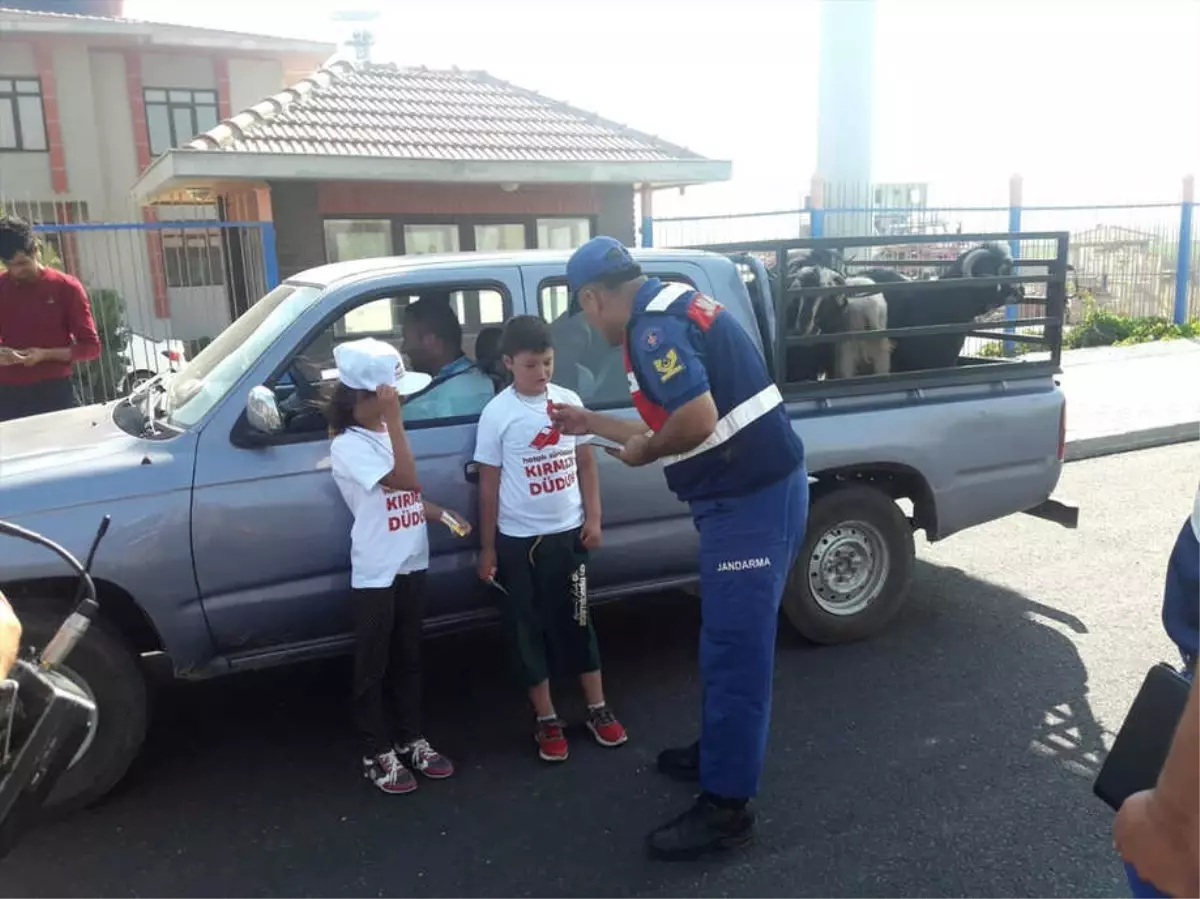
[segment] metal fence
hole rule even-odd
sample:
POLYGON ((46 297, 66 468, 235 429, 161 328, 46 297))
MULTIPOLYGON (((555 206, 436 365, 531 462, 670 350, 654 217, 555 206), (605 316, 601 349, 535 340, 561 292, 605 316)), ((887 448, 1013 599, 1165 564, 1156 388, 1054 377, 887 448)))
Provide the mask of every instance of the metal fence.
POLYGON ((266 222, 222 221, 215 207, 160 207, 146 212, 142 221, 88 222, 84 204, 26 204, 0 201, 0 210, 32 220, 39 239, 43 262, 77 277, 86 288, 101 345, 100 358, 74 367, 78 395, 86 403, 103 402, 125 394, 140 382, 163 371, 178 369, 278 282, 273 224, 266 222))
MULTIPOLYGON (((1074 291, 1099 307, 1126 316, 1153 316, 1181 323, 1200 318, 1200 237, 1191 226, 1196 207, 1190 179, 1186 179, 1182 201, 1134 204, 1090 205, 1023 205, 1019 179, 1014 179, 1008 205, 891 205, 887 191, 848 192, 815 185, 806 209, 735 214, 642 219, 643 246, 677 247, 802 238, 869 237, 928 235, 942 238, 936 245, 927 245, 923 251, 950 260, 965 248, 957 238, 964 233, 1067 231, 1070 235, 1070 262, 1074 269, 1074 291), (826 205, 830 193, 868 199, 866 206, 826 205)), ((872 248, 870 259, 899 261, 912 250, 899 244, 872 248)), ((1014 257, 1052 255, 1050 247, 1013 242, 1014 257)), ((901 270, 914 277, 934 275, 933 269, 917 267, 901 270)), ((1078 318, 1083 304, 1073 302, 1069 315, 1078 318)), ((1009 309, 1009 318, 1021 316, 1021 310, 1009 309)), ((924 191, 910 199, 924 200, 924 191)))

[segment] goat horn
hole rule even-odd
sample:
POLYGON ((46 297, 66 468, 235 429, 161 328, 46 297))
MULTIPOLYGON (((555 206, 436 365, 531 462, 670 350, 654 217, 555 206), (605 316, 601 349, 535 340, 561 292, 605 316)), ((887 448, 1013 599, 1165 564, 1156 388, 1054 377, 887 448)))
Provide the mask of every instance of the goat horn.
POLYGON ((987 255, 989 251, 986 247, 978 247, 968 252, 964 257, 962 265, 964 277, 973 277, 973 269, 978 260, 982 257, 987 255))

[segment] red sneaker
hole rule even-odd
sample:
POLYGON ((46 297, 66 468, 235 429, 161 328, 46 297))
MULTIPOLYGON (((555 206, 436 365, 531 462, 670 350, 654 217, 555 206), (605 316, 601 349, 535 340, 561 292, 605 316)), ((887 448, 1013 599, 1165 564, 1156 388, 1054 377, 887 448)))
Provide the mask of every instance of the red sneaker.
POLYGON ((538 721, 535 736, 539 749, 539 757, 543 760, 549 762, 562 762, 568 759, 568 746, 564 731, 564 722, 558 719, 538 721))
POLYGON ((623 744, 629 739, 624 728, 606 704, 596 709, 589 710, 587 726, 599 744, 606 747, 615 747, 623 744))
POLYGON ((429 779, 443 779, 452 776, 454 772, 454 767, 452 762, 442 754, 433 749, 427 740, 423 738, 419 738, 411 743, 396 750, 398 755, 412 771, 419 772, 429 779))
POLYGON ((362 757, 362 768, 364 776, 383 792, 390 794, 403 794, 413 792, 417 787, 417 783, 411 772, 403 765, 393 749, 372 757, 362 757))

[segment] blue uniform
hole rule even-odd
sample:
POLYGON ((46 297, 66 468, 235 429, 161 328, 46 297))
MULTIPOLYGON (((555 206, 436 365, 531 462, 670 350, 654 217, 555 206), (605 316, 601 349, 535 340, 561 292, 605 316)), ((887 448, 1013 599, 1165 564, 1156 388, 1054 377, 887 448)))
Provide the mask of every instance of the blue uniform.
POLYGON ((1183 524, 1169 561, 1162 610, 1162 620, 1168 635, 1176 645, 1186 668, 1193 671, 1200 651, 1200 490, 1197 491, 1192 516, 1183 524))
POLYGON ((687 454, 662 459, 669 487, 690 506, 700 537, 702 612, 700 665, 704 688, 700 757, 701 784, 708 792, 727 798, 750 798, 758 793, 769 725, 777 619, 783 591, 804 536, 808 505, 808 486, 803 447, 788 418, 780 394, 750 336, 727 310, 691 288, 649 279, 636 296, 626 342, 626 361, 634 403, 650 427, 658 431, 672 412, 708 391, 717 407, 718 424, 710 438, 687 454))

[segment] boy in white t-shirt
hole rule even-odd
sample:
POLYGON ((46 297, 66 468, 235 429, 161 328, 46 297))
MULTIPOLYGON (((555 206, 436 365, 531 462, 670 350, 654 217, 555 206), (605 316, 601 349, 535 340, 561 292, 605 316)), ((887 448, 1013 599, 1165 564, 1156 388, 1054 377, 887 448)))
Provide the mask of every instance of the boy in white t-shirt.
POLYGON ((552 762, 565 761, 569 753, 563 723, 557 716, 550 693, 549 672, 579 676, 588 706, 587 726, 601 746, 616 747, 626 742, 627 734, 605 702, 597 641, 587 608, 586 565, 588 550, 600 545, 600 499, 597 467, 591 446, 581 445, 585 439, 561 434, 549 422, 548 403, 582 404, 576 393, 551 383, 554 361, 549 328, 539 316, 517 316, 506 325, 499 348, 514 381, 484 408, 478 426, 475 459, 480 465, 480 578, 497 586, 513 656, 537 716, 536 738, 541 759, 552 762))
POLYGON ((453 763, 432 748, 422 733, 421 641, 429 547, 426 519, 440 521, 461 537, 471 531, 464 518, 423 499, 401 414, 401 396, 411 395, 431 383, 429 375, 405 372, 400 354, 389 344, 370 338, 341 344, 333 350, 340 378, 325 408, 331 436, 331 468, 336 483, 355 520, 351 532, 351 606, 355 635, 353 718, 363 744, 363 774, 385 793, 408 793, 416 789, 415 770, 434 780, 451 776, 453 763), (393 692, 395 731, 388 726, 384 697, 385 680, 393 692))

